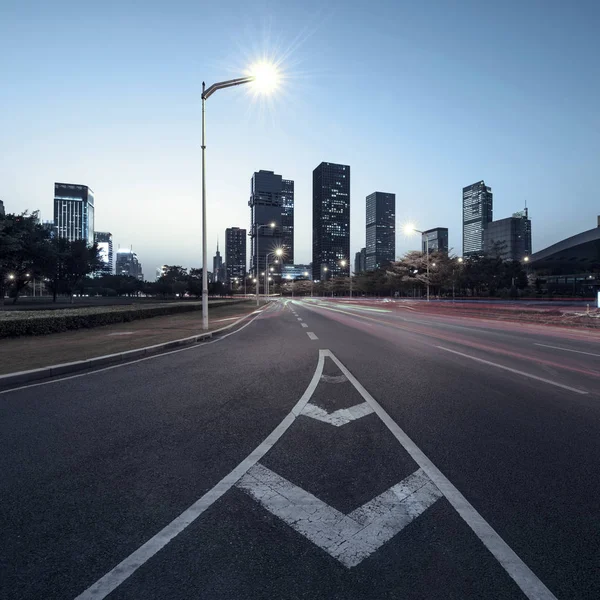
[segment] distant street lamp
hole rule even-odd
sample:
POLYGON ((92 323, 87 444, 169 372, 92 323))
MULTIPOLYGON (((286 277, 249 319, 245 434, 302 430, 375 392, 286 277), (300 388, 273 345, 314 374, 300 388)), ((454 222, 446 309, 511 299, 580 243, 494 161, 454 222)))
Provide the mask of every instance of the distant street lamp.
MULTIPOLYGON (((265 294, 269 296, 269 284, 270 278, 268 278, 269 264, 269 256, 275 255, 279 257, 283 255, 283 248, 278 248, 271 252, 267 253, 266 257, 265 274, 266 272, 265 279, 265 294)), ((273 270, 271 268, 271 273, 273 270)))
MULTIPOLYGON (((428 236, 425 237, 426 245, 426 266, 427 288, 427 301, 430 302, 430 293, 429 270, 429 245, 428 240, 429 240, 428 236)), ((404 230, 407 235, 414 233, 419 233, 424 236, 424 232, 415 228, 414 226, 409 224, 409 225, 405 226, 404 230)))
MULTIPOLYGON (((260 229, 268 227, 272 229, 276 227, 276 222, 272 222, 268 224, 258 225, 256 227, 256 272, 258 275, 259 267, 259 233, 260 229)), ((256 305, 259 306, 259 292, 260 280, 257 285, 256 294, 256 305)))
POLYGON ((202 155, 202 246, 203 256, 202 279, 202 326, 203 330, 208 330, 208 280, 207 271, 208 267, 207 246, 206 196, 206 165, 205 156, 206 152, 205 133, 205 102, 217 90, 250 83, 255 83, 257 91, 268 92, 274 90, 278 78, 275 66, 264 63, 259 63, 253 67, 251 75, 245 77, 219 82, 212 85, 207 89, 203 81, 201 101, 202 107, 202 139, 201 143, 202 155))
MULTIPOLYGON (((452 275, 452 293, 453 303, 455 300, 455 267, 453 264, 452 275)), ((459 256, 457 260, 460 265, 463 261, 463 258, 459 256)))

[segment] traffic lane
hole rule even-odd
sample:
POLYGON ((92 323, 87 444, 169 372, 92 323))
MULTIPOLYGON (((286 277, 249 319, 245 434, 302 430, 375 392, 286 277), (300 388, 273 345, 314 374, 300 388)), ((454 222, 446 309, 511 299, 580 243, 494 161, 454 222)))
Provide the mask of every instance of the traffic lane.
POLYGON ((360 598, 524 598, 520 591, 377 416, 372 411, 343 424, 316 416, 311 407, 328 405, 329 417, 365 401, 355 388, 336 371, 325 373, 305 409, 274 447, 221 499, 178 537, 146 563, 112 594, 115 598, 360 598), (417 477, 421 480, 412 495, 392 495, 393 508, 387 513, 384 498, 400 485, 406 490, 417 477), (276 492, 283 481, 284 490, 276 492))
POLYGON ((60 598, 73 597, 147 540, 229 472, 271 432, 303 393, 317 362, 317 351, 293 318, 277 310, 221 342, 82 377, 0 395, 0 462, 3 505, 0 523, 4 560, 0 582, 0 597, 60 598))
POLYGON ((336 321, 337 314, 300 308, 299 312, 318 334, 322 344, 328 346, 384 407, 396 421, 538 576, 558 597, 579 598, 600 597, 600 576, 597 569, 597 498, 600 491, 596 458, 600 450, 600 410, 596 397, 576 394, 440 351, 423 337, 351 318, 344 323, 336 321))
MULTIPOLYGON (((499 338, 513 341, 517 344, 521 342, 525 333, 532 338, 540 337, 538 341, 553 344, 552 340, 570 344, 575 349, 596 354, 600 353, 600 331, 596 329, 576 328, 563 327, 522 322, 501 321, 482 318, 473 318, 448 314, 430 314, 423 311, 397 302, 363 305, 367 309, 372 309, 383 312, 391 317, 397 317, 402 320, 429 325, 438 325, 442 328, 461 330, 465 329, 475 334, 500 336, 499 338)), ((338 304, 342 307, 352 310, 355 305, 355 311, 359 314, 362 306, 345 302, 321 301, 324 306, 331 304, 338 304)))
POLYGON ((522 600, 523 596, 511 580, 504 576, 499 565, 472 542, 473 534, 444 500, 429 509, 430 513, 414 522, 377 554, 350 570, 265 510, 240 490, 233 489, 164 549, 136 572, 110 595, 111 600, 159 600, 170 599, 229 600, 233 598, 294 600, 324 598, 329 600, 390 599, 463 600, 467 598, 479 598, 483 600, 522 600), (437 525, 439 521, 446 523, 442 533, 437 525))
POLYGON ((442 327, 439 323, 431 324, 425 321, 401 317, 392 313, 356 313, 339 308, 312 305, 312 309, 329 312, 332 319, 344 320, 343 315, 368 324, 374 327, 389 328, 412 334, 417 337, 426 337, 438 346, 461 352, 476 358, 484 359, 509 368, 529 372, 534 376, 550 379, 562 384, 595 394, 600 393, 600 371, 597 358, 590 356, 585 357, 587 361, 580 361, 580 353, 567 353, 566 359, 564 351, 536 345, 530 336, 515 337, 508 343, 495 333, 482 332, 464 327, 442 327))

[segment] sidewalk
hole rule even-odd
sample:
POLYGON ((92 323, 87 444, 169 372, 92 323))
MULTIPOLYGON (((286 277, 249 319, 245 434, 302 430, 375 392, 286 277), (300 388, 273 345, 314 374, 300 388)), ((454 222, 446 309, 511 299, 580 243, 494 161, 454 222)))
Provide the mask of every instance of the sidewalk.
MULTIPOLYGON (((101 327, 47 335, 4 339, 0 340, 0 375, 92 358, 144 347, 188 337, 202 333, 202 314, 200 310, 188 313, 140 320, 101 327)), ((209 331, 221 328, 256 310, 255 300, 233 305, 217 306, 210 308, 209 331)))

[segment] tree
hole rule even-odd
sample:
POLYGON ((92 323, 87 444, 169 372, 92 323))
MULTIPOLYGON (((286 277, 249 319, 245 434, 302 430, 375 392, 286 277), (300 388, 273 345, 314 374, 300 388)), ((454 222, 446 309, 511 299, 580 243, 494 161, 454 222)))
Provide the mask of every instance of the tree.
POLYGON ((101 262, 97 243, 89 247, 84 239, 70 241, 65 238, 55 238, 51 243, 52 252, 49 253, 47 262, 44 266, 44 273, 50 281, 50 287, 53 293, 53 301, 56 302, 57 293, 68 293, 73 303, 73 292, 86 275, 96 271, 101 267, 101 262))
POLYGON ((0 217, 0 306, 3 306, 6 284, 10 283, 13 300, 13 304, 17 302, 20 293, 35 277, 40 275, 43 269, 44 262, 50 252, 49 245, 49 232, 42 227, 39 222, 38 213, 34 212, 30 216, 27 212, 20 215, 10 214, 0 217))

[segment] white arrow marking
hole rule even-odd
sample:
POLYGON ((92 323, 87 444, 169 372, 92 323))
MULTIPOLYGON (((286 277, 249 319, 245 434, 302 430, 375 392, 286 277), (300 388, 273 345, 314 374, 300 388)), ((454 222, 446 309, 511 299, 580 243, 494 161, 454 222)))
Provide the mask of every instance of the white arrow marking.
POLYGON ((328 414, 326 410, 311 403, 306 405, 301 414, 330 424, 337 427, 344 425, 374 412, 367 402, 362 403, 345 409, 340 409, 328 414))
POLYGON ((349 514, 345 515, 257 462, 242 478, 237 485, 273 514, 328 553, 348 568, 354 567, 381 547, 443 495, 421 469, 349 514))

